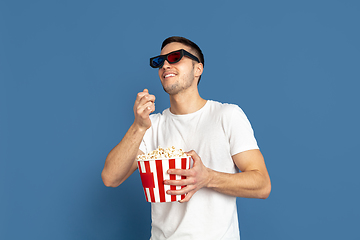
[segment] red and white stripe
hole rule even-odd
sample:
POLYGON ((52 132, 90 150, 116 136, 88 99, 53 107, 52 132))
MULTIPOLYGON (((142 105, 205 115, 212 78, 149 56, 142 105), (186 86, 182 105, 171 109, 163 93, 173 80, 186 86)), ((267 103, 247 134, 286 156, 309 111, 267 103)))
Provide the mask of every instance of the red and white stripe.
POLYGON ((190 169, 190 156, 183 158, 164 159, 154 160, 138 160, 138 166, 144 191, 145 197, 148 202, 169 202, 178 201, 185 198, 185 195, 169 195, 165 192, 170 189, 173 190, 178 190, 186 186, 163 185, 163 181, 166 179, 177 180, 186 178, 185 176, 173 175, 174 174, 169 175, 167 172, 168 169, 190 169))

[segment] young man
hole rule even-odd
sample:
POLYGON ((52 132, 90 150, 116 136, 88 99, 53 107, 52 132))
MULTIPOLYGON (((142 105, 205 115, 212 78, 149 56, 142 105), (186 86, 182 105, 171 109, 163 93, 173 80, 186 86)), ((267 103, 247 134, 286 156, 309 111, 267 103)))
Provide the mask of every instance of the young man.
POLYGON ((173 146, 184 149, 194 160, 193 167, 189 170, 171 169, 168 173, 185 176, 186 179, 164 181, 169 185, 188 185, 180 190, 170 190, 166 193, 172 195, 187 194, 185 198, 178 203, 152 203, 152 240, 167 239, 240 239, 236 203, 236 197, 257 198, 265 199, 269 196, 271 188, 270 179, 261 153, 258 147, 250 124, 244 113, 237 105, 220 103, 201 98, 198 91, 198 85, 204 66, 203 54, 198 46, 189 40, 181 37, 170 37, 163 42, 161 55, 151 59, 151 66, 158 69, 160 80, 165 91, 170 95, 170 108, 165 110, 160 114, 151 114, 155 109, 155 96, 150 94, 147 89, 137 94, 134 109, 135 120, 119 144, 108 154, 102 174, 103 181, 106 186, 117 187, 124 181, 137 169, 136 156, 153 150, 160 146, 164 147, 173 146))

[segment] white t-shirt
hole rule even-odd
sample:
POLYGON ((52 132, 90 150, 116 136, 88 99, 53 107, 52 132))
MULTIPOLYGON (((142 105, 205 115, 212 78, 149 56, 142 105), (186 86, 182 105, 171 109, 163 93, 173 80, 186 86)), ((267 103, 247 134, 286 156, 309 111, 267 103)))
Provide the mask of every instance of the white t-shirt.
MULTIPOLYGON (((204 107, 194 113, 183 115, 173 115, 168 108, 161 114, 151 114, 152 127, 147 130, 140 146, 140 150, 147 153, 160 146, 164 148, 174 146, 185 151, 194 150, 200 157, 205 166, 216 171, 230 173, 236 173, 238 170, 232 159, 233 155, 245 151, 258 148, 252 128, 245 114, 237 105, 220 103, 215 101, 208 100, 204 107)), ((165 239, 172 240, 178 239, 197 240, 202 239, 231 240, 240 239, 239 233, 236 197, 223 194, 207 188, 202 188, 193 195, 189 202, 185 203, 174 202, 170 203, 151 203, 152 223, 151 240, 161 240, 165 239)))

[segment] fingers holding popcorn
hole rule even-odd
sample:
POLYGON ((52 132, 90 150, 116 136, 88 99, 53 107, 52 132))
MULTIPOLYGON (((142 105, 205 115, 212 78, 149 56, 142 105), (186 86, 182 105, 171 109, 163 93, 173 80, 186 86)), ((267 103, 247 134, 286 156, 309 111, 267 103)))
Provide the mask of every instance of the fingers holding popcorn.
POLYGON ((144 89, 143 92, 139 92, 135 101, 134 108, 135 122, 139 127, 147 129, 151 126, 151 122, 149 116, 151 113, 155 111, 155 96, 150 94, 149 93, 147 89, 144 89))

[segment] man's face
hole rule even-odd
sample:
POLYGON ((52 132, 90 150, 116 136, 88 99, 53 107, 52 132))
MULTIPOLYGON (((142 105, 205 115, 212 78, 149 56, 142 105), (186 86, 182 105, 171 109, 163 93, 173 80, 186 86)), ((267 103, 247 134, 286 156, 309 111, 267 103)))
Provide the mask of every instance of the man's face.
MULTIPOLYGON (((190 58, 184 56, 179 62, 173 64, 169 64, 167 60, 165 61, 163 66, 159 70, 159 76, 164 89, 168 94, 173 95, 184 91, 195 86, 196 88, 197 84, 195 77, 196 76, 195 69, 196 63, 190 58)), ((194 53, 190 48, 183 44, 177 42, 173 42, 166 45, 162 50, 160 54, 163 55, 181 49, 183 49, 194 54, 194 53)))

